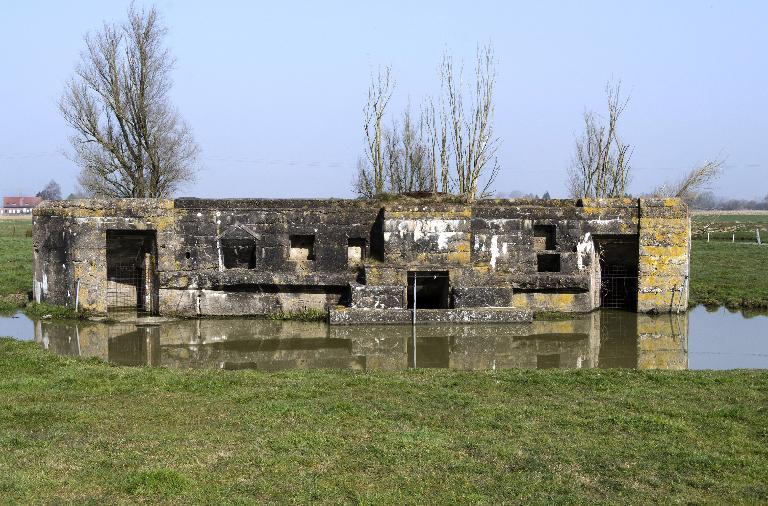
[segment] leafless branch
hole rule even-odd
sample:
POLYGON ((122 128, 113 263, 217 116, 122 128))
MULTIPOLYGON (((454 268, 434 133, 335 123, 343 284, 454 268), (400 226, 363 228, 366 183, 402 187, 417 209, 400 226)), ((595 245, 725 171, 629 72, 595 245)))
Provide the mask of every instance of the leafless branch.
POLYGON ((81 167, 79 182, 86 191, 94 195, 112 197, 169 197, 184 184, 194 180, 198 147, 189 128, 170 103, 168 96, 171 85, 170 73, 175 62, 163 44, 166 30, 160 23, 155 9, 139 10, 131 6, 128 11, 128 22, 121 24, 105 24, 100 31, 85 37, 86 48, 72 78, 67 85, 58 106, 64 118, 75 131, 70 140, 74 153, 72 157, 81 167))

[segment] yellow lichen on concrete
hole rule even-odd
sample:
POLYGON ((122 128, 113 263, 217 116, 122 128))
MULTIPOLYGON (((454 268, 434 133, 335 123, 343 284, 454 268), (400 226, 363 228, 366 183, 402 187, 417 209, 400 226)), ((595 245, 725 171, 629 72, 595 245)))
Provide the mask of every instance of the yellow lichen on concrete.
POLYGON ((690 238, 690 222, 685 204, 679 199, 640 200, 641 205, 639 263, 639 279, 638 310, 642 312, 653 311, 661 312, 682 310, 687 307, 686 277, 688 273, 690 238))
POLYGON ((455 251, 447 253, 447 259, 449 263, 469 264, 470 260, 470 255, 469 251, 455 251))

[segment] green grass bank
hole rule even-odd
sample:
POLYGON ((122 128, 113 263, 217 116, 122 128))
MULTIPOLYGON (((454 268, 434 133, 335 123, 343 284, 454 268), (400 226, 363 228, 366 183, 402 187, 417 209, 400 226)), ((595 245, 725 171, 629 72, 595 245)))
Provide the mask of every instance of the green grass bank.
POLYGON ((408 503, 587 502, 677 502, 760 503, 768 499, 768 372, 645 372, 614 370, 464 372, 441 370, 390 372, 300 371, 265 374, 257 371, 176 370, 116 367, 102 363, 56 356, 33 344, 0 339, 0 496, 10 503, 125 503, 140 502, 195 503, 292 502, 401 504, 408 503))
POLYGON ((755 309, 768 309, 768 275, 765 271, 765 267, 768 263, 768 246, 759 246, 755 244, 693 240, 691 257, 690 304, 722 305, 732 308, 755 309))
POLYGON ((0 218, 0 312, 5 312, 13 310, 24 305, 27 299, 27 293, 31 290, 33 253, 32 248, 32 219, 16 218, 0 218))

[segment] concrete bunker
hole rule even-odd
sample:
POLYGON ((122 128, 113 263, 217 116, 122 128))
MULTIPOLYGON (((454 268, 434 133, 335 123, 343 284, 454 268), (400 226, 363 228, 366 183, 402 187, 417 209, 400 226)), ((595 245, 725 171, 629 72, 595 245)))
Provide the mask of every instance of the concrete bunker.
POLYGON ((106 234, 106 261, 107 281, 106 304, 108 312, 132 312, 156 314, 158 310, 157 249, 156 231, 152 230, 108 230, 106 234))
POLYGON ((187 317, 257 315, 305 309, 328 310, 331 323, 410 323, 415 286, 417 309, 433 309, 417 315, 417 321, 484 322, 522 321, 537 311, 588 312, 602 306, 649 312, 683 311, 687 306, 688 251, 690 224, 686 205, 678 199, 593 199, 565 200, 481 199, 471 204, 436 197, 420 199, 405 197, 390 200, 228 199, 99 199, 42 203, 34 212, 34 284, 36 300, 105 314, 119 309, 187 317))

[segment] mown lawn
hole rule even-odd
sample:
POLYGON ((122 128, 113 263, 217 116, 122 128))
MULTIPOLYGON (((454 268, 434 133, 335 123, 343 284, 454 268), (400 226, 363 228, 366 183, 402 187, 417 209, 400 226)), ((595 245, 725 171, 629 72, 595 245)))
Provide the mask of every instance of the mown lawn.
POLYGON ((768 246, 758 246, 754 244, 745 244, 725 242, 710 242, 695 240, 692 247, 690 293, 690 304, 723 305, 734 308, 768 309, 768 273, 765 268, 768 264, 768 246))
POLYGON ((72 502, 117 503, 141 501, 187 503, 289 502, 418 504, 576 501, 761 503, 768 500, 768 372, 645 372, 614 370, 463 372, 436 369, 398 372, 293 371, 269 374, 256 371, 176 370, 119 367, 56 356, 33 344, 0 339, 0 496, 6 502, 72 502))
POLYGON ((758 214, 696 214, 691 217, 692 233, 693 238, 706 240, 708 232, 711 241, 731 241, 735 238, 736 242, 756 243, 756 230, 760 230, 761 241, 768 244, 768 212, 758 214))

